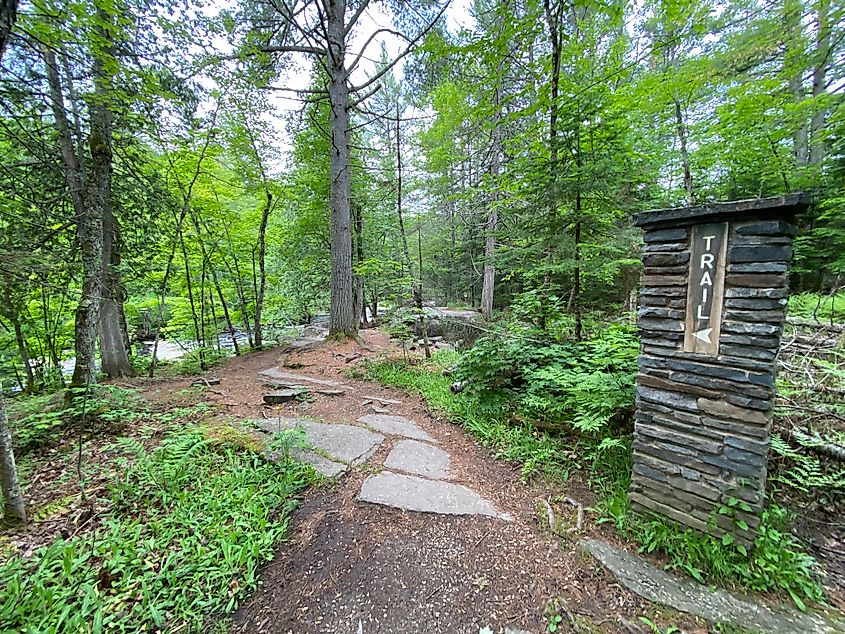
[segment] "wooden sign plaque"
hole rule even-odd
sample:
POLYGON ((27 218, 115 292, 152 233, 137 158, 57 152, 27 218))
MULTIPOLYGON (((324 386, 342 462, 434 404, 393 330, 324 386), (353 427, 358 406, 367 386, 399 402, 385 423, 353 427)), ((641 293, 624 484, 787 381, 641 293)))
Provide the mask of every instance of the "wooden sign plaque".
POLYGON ((685 326, 684 351, 718 356, 724 296, 724 283, 729 223, 710 223, 693 226, 691 232, 690 255, 685 326))

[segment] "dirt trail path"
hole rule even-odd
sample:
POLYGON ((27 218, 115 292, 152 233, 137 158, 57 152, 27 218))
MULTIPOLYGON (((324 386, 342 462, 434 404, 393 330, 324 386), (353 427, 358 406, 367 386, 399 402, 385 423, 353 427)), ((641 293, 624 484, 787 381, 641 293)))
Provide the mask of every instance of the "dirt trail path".
POLYGON ((357 500, 366 480, 384 471, 382 466, 393 448, 407 439, 390 433, 367 460, 351 467, 341 478, 310 492, 291 524, 288 541, 261 573, 263 585, 235 616, 232 632, 363 633, 443 632, 476 634, 487 626, 491 632, 545 632, 544 612, 550 600, 563 596, 569 618, 583 622, 583 632, 634 632, 620 618, 630 622, 646 612, 640 600, 612 583, 611 577, 591 559, 578 552, 575 543, 541 533, 536 511, 539 498, 549 493, 524 485, 512 468, 490 457, 463 430, 430 413, 419 398, 371 383, 351 379, 345 374, 355 363, 392 352, 390 340, 378 331, 364 331, 362 343, 330 344, 292 354, 271 350, 230 361, 216 373, 222 379, 212 396, 230 416, 243 420, 300 416, 335 424, 362 425, 357 420, 373 411, 364 394, 399 402, 373 405, 414 422, 449 456, 448 481, 475 491, 494 506, 501 516, 452 515, 402 510, 357 500), (340 382, 349 387, 341 396, 319 396, 311 403, 292 402, 270 407, 261 404, 262 394, 267 392, 256 374, 271 367, 340 382))

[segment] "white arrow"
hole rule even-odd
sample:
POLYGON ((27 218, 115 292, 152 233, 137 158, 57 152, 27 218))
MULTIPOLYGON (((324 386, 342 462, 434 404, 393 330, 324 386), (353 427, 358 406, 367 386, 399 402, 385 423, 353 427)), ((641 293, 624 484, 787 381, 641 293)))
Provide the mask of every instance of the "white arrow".
POLYGON ((706 343, 711 344, 712 342, 710 338, 710 334, 714 328, 707 328, 696 332, 692 333, 694 337, 706 343))

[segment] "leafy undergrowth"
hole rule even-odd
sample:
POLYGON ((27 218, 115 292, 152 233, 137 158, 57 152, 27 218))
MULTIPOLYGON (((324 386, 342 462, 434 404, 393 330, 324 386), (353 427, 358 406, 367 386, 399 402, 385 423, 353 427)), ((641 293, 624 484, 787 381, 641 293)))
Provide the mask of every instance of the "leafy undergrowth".
POLYGON ((466 354, 439 353, 431 361, 410 365, 401 361, 374 362, 367 367, 370 377, 388 385, 419 393, 429 404, 474 435, 484 445, 493 448, 495 457, 521 465, 523 477, 541 476, 560 481, 583 469, 598 501, 593 511, 599 523, 611 523, 623 537, 637 543, 641 552, 664 554, 668 562, 667 567, 685 572, 702 583, 716 581, 757 591, 786 593, 801 610, 809 603, 824 603, 824 592, 818 580, 819 566, 789 529, 790 515, 772 500, 764 515, 755 547, 749 552, 742 545, 700 534, 658 517, 630 513, 627 496, 631 470, 631 426, 626 424, 633 406, 637 340, 631 331, 615 327, 592 340, 579 344, 557 344, 544 348, 533 342, 496 339, 483 340, 466 354), (455 395, 449 388, 453 379, 467 382, 464 391, 455 395), (452 369, 452 378, 443 375, 446 368, 452 369))
POLYGON ((88 431, 98 431, 97 426, 108 427, 109 433, 115 433, 142 413, 138 395, 134 390, 115 385, 100 384, 90 386, 89 390, 82 388, 70 390, 70 400, 66 403, 64 390, 49 394, 20 397, 9 402, 9 422, 13 437, 13 448, 18 457, 48 445, 55 444, 70 425, 81 420, 84 413, 88 431))
POLYGON ((274 547, 283 537, 298 493, 315 478, 312 469, 295 462, 272 464, 262 461, 256 453, 208 438, 199 427, 189 426, 170 433, 155 450, 148 452, 139 443, 125 438, 120 442, 133 458, 123 478, 111 487, 111 511, 94 534, 57 541, 28 558, 12 557, 0 566, 0 584, 5 588, 0 604, 0 630, 30 633, 93 632, 199 631, 216 615, 232 611, 257 584, 257 566, 272 557, 274 547))
POLYGON ((374 362, 367 365, 368 376, 386 385, 404 389, 422 396, 430 406, 442 413, 454 422, 460 424, 477 438, 483 446, 492 448, 496 458, 521 465, 522 476, 528 477, 541 474, 552 479, 565 480, 572 469, 575 453, 555 438, 527 424, 512 424, 509 420, 506 402, 492 398, 469 397, 453 394, 450 388, 451 379, 443 374, 443 369, 453 365, 460 358, 456 352, 438 352, 430 361, 415 365, 409 365, 401 361, 374 362))
POLYGON ((804 545, 789 532, 790 514, 772 500, 769 506, 763 513, 754 548, 749 550, 727 539, 722 540, 655 518, 628 516, 623 529, 624 534, 641 544, 640 552, 661 552, 669 559, 668 568, 685 572, 700 582, 719 581, 723 583, 735 583, 749 590, 761 592, 782 592, 789 595, 799 609, 806 610, 806 603, 822 604, 825 600, 824 590, 818 582, 819 566, 815 559, 807 553, 804 545))

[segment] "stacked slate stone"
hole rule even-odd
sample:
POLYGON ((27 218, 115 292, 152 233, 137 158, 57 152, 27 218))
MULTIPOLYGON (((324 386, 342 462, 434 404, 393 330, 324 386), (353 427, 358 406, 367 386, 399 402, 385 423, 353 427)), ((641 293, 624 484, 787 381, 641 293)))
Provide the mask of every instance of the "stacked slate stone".
POLYGON ((792 218, 808 204, 803 195, 641 213, 635 223, 644 229, 643 269, 638 320, 641 339, 634 441, 634 462, 630 498, 633 508, 656 513, 715 536, 731 533, 741 543, 752 544, 762 510, 775 390, 775 370, 788 294, 788 270, 794 233, 792 218), (684 352, 687 285, 690 268, 690 232, 693 224, 729 222, 721 327, 717 355, 684 352))

